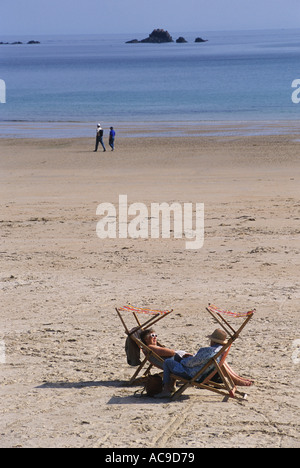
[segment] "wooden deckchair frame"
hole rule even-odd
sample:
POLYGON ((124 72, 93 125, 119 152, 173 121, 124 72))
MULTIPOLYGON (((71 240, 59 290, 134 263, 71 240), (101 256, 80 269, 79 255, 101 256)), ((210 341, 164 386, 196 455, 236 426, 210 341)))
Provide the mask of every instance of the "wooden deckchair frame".
MULTIPOLYGON (((134 373, 129 382, 130 385, 140 382, 151 372, 152 367, 158 367, 157 362, 162 365, 158 368, 163 370, 164 359, 152 350, 136 336, 136 333, 141 330, 145 330, 151 328, 155 324, 173 312, 173 309, 165 311, 155 310, 144 308, 139 308, 129 305, 115 309, 124 327, 126 335, 130 337, 137 345, 144 354, 145 357, 134 373), (137 324, 137 327, 129 329, 121 313, 122 311, 131 312, 137 324), (151 314, 151 317, 142 324, 138 317, 137 313, 151 314), (142 376, 139 379, 138 376, 147 363, 149 364, 142 376), (154 357, 155 363, 151 362, 154 357)), ((159 346, 164 346, 160 343, 158 343, 159 346)))
POLYGON ((221 350, 203 366, 195 376, 191 380, 184 379, 173 374, 170 376, 175 380, 180 381, 184 384, 172 395, 172 399, 176 400, 186 389, 192 386, 203 389, 209 390, 215 393, 223 395, 226 399, 231 398, 240 398, 245 399, 247 398, 247 394, 238 390, 231 377, 223 365, 233 343, 239 336, 242 331, 253 316, 255 309, 248 312, 239 314, 219 309, 210 304, 206 309, 217 323, 224 329, 229 336, 228 342, 222 346, 221 350), (243 317, 245 318, 241 326, 237 330, 224 318, 223 314, 235 317, 243 317), (214 369, 200 384, 201 375, 204 375, 208 368, 213 365, 214 369), (218 373, 221 379, 221 383, 217 383, 211 380, 218 373), (217 361, 220 357, 220 362, 217 361))

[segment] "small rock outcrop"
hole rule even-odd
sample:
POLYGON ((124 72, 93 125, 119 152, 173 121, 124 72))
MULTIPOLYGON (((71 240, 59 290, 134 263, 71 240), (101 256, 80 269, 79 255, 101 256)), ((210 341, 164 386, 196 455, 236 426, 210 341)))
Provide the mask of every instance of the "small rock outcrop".
POLYGON ((206 42, 208 41, 200 37, 198 37, 195 39, 195 43, 199 43, 206 42))
POLYGON ((135 44, 140 43, 140 41, 136 39, 132 39, 134 40, 127 41, 126 44, 135 44))
POLYGON ((180 36, 176 41, 176 43, 187 43, 187 41, 184 37, 180 36))
POLYGON ((136 39, 130 40, 132 41, 128 41, 125 43, 151 43, 155 44, 164 43, 174 42, 172 37, 169 33, 169 32, 162 29, 154 29, 148 38, 142 39, 144 40, 139 41, 136 39))

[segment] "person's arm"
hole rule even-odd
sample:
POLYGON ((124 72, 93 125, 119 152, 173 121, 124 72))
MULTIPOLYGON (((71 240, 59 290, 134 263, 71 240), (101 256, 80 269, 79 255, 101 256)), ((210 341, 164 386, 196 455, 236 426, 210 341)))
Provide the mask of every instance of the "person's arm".
POLYGON ((158 355, 162 357, 173 357, 176 353, 174 350, 167 348, 159 346, 151 345, 147 346, 152 350, 158 355))

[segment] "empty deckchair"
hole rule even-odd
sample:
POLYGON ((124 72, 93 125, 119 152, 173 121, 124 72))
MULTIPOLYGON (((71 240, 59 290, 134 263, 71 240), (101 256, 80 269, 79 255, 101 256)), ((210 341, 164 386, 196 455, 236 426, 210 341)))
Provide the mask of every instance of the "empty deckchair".
POLYGON ((249 321, 253 316, 255 309, 244 313, 237 313, 220 309, 213 305, 209 305, 206 309, 216 322, 225 330, 229 337, 227 342, 216 355, 207 362, 191 380, 184 379, 175 375, 171 375, 173 379, 181 382, 183 385, 173 394, 172 399, 177 399, 185 390, 191 386, 203 389, 206 389, 224 396, 227 398, 247 398, 247 394, 238 390, 236 385, 232 379, 229 366, 224 364, 232 345, 249 321), (237 318, 243 318, 243 321, 239 328, 235 328, 228 322, 228 317, 237 318), (219 376, 219 383, 212 380, 217 373, 219 376), (213 371, 207 376, 207 370, 211 368, 212 365, 213 371))
MULTIPOLYGON (((118 315, 124 327, 127 337, 126 342, 127 360, 130 365, 138 367, 131 378, 128 384, 132 384, 142 380, 144 378, 149 374, 153 366, 157 367, 162 370, 164 359, 159 356, 144 343, 140 340, 140 333, 144 330, 151 328, 155 324, 170 314, 174 310, 156 310, 148 308, 143 308, 135 307, 131 305, 127 305, 116 309, 118 315), (128 358, 128 351, 131 346, 133 348, 132 358, 128 358), (138 314, 145 314, 145 320, 142 324, 138 314), (131 323, 133 317, 136 326, 130 328, 127 324, 131 323), (142 377, 138 379, 138 374, 146 367, 145 371, 142 377), (140 360, 140 350, 143 353, 144 357, 140 360), (126 312, 126 321, 123 319, 126 312)), ((163 346, 160 342, 158 346, 163 346)))

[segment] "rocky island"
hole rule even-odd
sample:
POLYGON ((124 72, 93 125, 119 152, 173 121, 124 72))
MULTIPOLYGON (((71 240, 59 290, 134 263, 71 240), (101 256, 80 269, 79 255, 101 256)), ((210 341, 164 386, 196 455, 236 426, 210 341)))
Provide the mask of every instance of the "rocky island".
POLYGON ((167 43, 174 42, 172 37, 169 33, 169 32, 162 29, 154 29, 147 39, 146 38, 140 41, 136 39, 130 40, 132 41, 128 41, 125 43, 153 43, 151 44, 167 43))
POLYGON ((176 41, 176 43, 187 43, 187 41, 184 37, 180 36, 176 41))
MULTIPOLYGON (((149 43, 153 44, 168 43, 174 42, 173 38, 172 37, 169 33, 169 32, 162 29, 154 29, 148 38, 142 39, 143 40, 133 39, 131 40, 126 42, 126 44, 132 44, 149 43)), ((180 36, 176 41, 176 43, 187 43, 186 39, 184 37, 180 36)), ((198 37, 195 39, 195 43, 207 42, 207 40, 200 38, 202 37, 198 37)))

